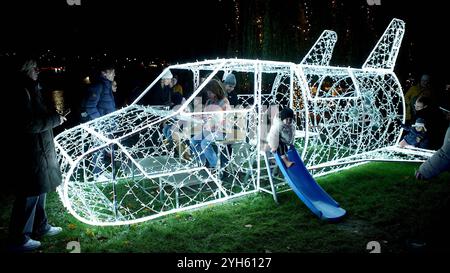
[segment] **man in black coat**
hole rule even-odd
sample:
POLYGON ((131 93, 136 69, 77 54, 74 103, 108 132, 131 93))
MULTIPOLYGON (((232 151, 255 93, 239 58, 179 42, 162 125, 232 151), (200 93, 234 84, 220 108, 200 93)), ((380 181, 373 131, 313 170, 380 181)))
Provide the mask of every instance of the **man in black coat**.
POLYGON ((46 193, 56 190, 63 180, 55 151, 53 129, 63 123, 66 119, 54 111, 46 102, 41 92, 41 88, 38 82, 38 71, 36 61, 28 60, 23 63, 17 82, 18 86, 15 91, 20 119, 15 120, 17 133, 21 136, 12 160, 18 164, 19 179, 14 182, 13 188, 16 198, 13 206, 10 223, 10 238, 12 251, 29 251, 40 247, 41 243, 37 239, 43 236, 52 236, 61 232, 63 228, 50 226, 45 211, 46 193))

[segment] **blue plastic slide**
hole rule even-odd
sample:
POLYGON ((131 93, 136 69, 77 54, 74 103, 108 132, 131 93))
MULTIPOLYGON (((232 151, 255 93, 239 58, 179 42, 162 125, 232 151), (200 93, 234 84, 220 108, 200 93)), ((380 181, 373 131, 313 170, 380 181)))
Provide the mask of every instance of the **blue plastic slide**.
POLYGON ((291 146, 287 154, 290 161, 293 161, 295 164, 289 168, 286 167, 278 153, 275 153, 275 158, 277 163, 289 185, 308 208, 321 219, 331 221, 336 221, 343 217, 346 213, 344 209, 320 187, 308 171, 295 148, 291 146))

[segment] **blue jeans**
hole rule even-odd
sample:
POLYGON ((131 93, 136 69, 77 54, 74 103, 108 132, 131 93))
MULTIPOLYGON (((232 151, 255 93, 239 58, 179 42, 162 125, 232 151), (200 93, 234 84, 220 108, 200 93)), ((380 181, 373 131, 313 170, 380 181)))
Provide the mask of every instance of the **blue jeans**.
POLYGON ((171 124, 166 124, 163 128, 163 134, 165 138, 171 142, 172 140, 172 134, 171 129, 173 125, 171 124))
POLYGON ((217 164, 218 158, 215 150, 212 145, 217 140, 224 140, 224 133, 220 132, 203 132, 198 135, 193 137, 190 141, 190 147, 196 161, 201 161, 202 165, 205 165, 206 161, 207 160, 211 168, 215 168, 217 164))
POLYGON ((48 223, 45 207, 46 199, 46 192, 37 196, 16 196, 13 207, 10 223, 10 239, 13 244, 23 244, 27 242, 32 234, 43 234, 51 228, 51 227, 48 223))

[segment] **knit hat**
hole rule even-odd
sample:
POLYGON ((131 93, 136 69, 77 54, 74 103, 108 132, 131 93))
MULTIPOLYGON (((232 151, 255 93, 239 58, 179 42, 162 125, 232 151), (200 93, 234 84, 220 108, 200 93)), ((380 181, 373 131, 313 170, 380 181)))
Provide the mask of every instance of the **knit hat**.
POLYGON ((294 114, 293 110, 287 107, 283 109, 282 110, 280 113, 280 118, 282 121, 288 118, 290 118, 294 119, 294 114))
POLYGON ((423 74, 421 77, 421 81, 429 81, 430 80, 430 76, 426 74, 423 74))
POLYGON ((426 132, 425 121, 423 118, 417 118, 415 124, 411 126, 416 128, 420 127, 423 127, 426 132))
POLYGON ((227 75, 224 81, 224 83, 225 85, 236 86, 236 78, 234 74, 231 73, 227 75))
POLYGON ((169 69, 163 76, 162 79, 172 79, 173 77, 172 73, 171 73, 169 69))

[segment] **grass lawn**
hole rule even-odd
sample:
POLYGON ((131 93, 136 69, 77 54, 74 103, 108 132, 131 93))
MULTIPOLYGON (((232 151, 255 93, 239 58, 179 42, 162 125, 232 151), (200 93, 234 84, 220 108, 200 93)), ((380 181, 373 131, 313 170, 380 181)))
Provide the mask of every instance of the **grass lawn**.
MULTIPOLYGON (((70 252, 66 248, 69 241, 79 241, 82 252, 199 252, 204 253, 217 252, 222 253, 229 252, 284 253, 288 252, 315 253, 367 253, 366 245, 370 241, 379 241, 382 253, 431 252, 447 252, 450 241, 450 225, 447 220, 450 215, 450 173, 445 173, 435 179, 428 181, 416 181, 413 175, 419 164, 399 163, 371 163, 338 173, 319 178, 318 181, 327 192, 347 210, 347 216, 339 223, 326 223, 315 217, 297 197, 292 191, 279 194, 280 205, 275 204, 271 195, 261 193, 234 200, 227 203, 212 206, 194 211, 175 214, 147 222, 133 225, 116 227, 97 227, 83 224, 70 215, 63 207, 56 193, 49 194, 47 207, 50 223, 64 227, 63 233, 53 238, 42 239, 43 247, 39 252, 70 252), (425 247, 419 248, 409 242, 425 242, 425 247)), ((0 237, 3 252, 6 242, 9 219, 13 197, 2 194, 0 202, 0 237)))

